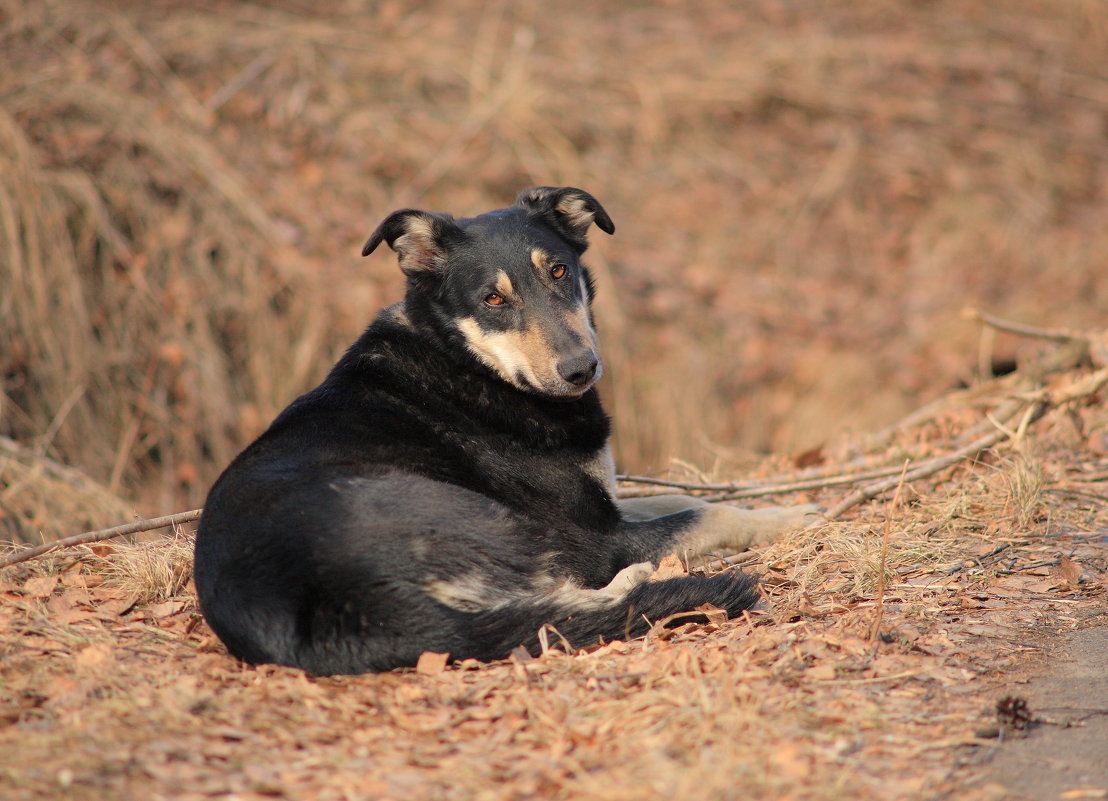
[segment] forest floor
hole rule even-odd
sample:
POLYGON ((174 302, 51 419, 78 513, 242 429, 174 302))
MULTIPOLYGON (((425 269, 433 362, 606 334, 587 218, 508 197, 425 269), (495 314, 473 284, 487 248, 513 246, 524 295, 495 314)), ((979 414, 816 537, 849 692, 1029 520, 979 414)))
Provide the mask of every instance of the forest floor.
MULTIPOLYGON (((190 533, 137 544, 103 543, 62 550, 0 571, 0 795, 6 799, 190 798, 436 799, 596 798, 963 799, 967 800, 1108 798, 1107 693, 1102 667, 1108 654, 1108 414, 1102 393, 1108 372, 1085 364, 1042 377, 1019 373, 961 393, 884 434, 807 456, 808 464, 768 459, 744 489, 706 488, 722 500, 744 492, 780 496, 786 477, 814 485, 792 498, 837 507, 844 475, 870 487, 877 472, 891 477, 897 491, 853 505, 836 519, 739 556, 743 569, 760 572, 769 610, 738 619, 657 629, 641 641, 609 643, 571 654, 554 647, 536 659, 522 653, 489 665, 426 655, 417 669, 377 675, 319 678, 289 668, 245 666, 229 656, 200 618, 190 580, 190 533), (925 477, 912 472, 957 451, 983 426, 1002 433, 1001 440, 925 477)), ((623 492, 642 493, 651 485, 626 481, 623 492)), ((706 477, 684 476, 693 487, 706 477)))

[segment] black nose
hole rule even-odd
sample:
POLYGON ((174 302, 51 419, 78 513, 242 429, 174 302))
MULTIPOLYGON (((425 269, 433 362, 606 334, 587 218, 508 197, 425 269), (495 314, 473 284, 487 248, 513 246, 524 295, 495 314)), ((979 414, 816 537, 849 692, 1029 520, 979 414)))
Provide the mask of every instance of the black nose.
POLYGON ((600 363, 596 355, 590 352, 561 360, 557 366, 558 373, 566 382, 576 387, 585 387, 595 376, 600 363))

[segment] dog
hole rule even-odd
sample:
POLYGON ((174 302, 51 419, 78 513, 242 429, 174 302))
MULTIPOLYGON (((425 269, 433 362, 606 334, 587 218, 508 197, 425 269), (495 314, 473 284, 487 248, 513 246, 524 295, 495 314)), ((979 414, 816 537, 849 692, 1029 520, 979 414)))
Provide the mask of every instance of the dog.
POLYGON ((385 242, 396 254, 407 283, 403 302, 384 309, 315 389, 297 399, 227 467, 209 492, 196 537, 194 577, 204 618, 232 654, 248 663, 290 665, 317 675, 365 673, 414 665, 425 650, 491 662, 521 646, 538 653, 541 629, 552 628, 574 647, 644 634, 653 622, 709 604, 733 616, 760 603, 757 581, 740 572, 647 581, 662 556, 747 547, 802 525, 816 509, 804 506, 744 510, 678 495, 616 501, 609 421, 595 387, 603 369, 591 307, 595 286, 581 259, 591 225, 611 235, 615 225, 595 197, 577 188, 535 187, 522 192, 512 206, 465 219, 408 208, 390 214, 364 244, 363 257, 385 242))

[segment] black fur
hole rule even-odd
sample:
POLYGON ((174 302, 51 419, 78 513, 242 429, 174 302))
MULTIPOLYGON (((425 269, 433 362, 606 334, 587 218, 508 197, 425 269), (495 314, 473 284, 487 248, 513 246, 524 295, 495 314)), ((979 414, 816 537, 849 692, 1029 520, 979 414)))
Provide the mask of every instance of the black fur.
POLYGON ((413 665, 423 651, 448 652, 452 658, 500 659, 521 643, 535 652, 540 627, 549 623, 575 646, 644 633, 650 622, 709 602, 734 614, 757 603, 756 582, 740 573, 643 583, 610 598, 557 590, 559 582, 586 589, 604 588, 628 564, 658 561, 701 519, 696 508, 643 522, 624 521, 598 465, 607 446, 609 424, 595 389, 558 384, 557 376, 541 386, 500 374, 475 352, 458 321, 470 318, 485 337, 536 325, 581 353, 592 352, 579 334, 555 331, 557 320, 591 301, 592 285, 578 257, 584 248, 588 214, 606 232, 615 229, 599 202, 582 190, 539 188, 523 193, 516 205, 464 221, 410 209, 391 214, 366 243, 366 255, 384 241, 396 249, 409 280, 405 302, 383 311, 315 389, 296 400, 224 471, 207 498, 197 538, 195 580, 204 617, 233 654, 251 663, 280 663, 320 674, 378 671, 413 665), (513 309, 491 306, 498 270, 511 278, 513 309), (532 254, 536 247, 569 272, 572 284, 536 268, 532 254))

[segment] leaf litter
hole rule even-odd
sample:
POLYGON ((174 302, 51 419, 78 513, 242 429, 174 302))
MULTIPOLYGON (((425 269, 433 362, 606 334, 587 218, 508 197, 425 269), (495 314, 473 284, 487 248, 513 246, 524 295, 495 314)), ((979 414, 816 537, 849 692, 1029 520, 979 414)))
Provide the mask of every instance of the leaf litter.
MULTIPOLYGON (((152 543, 82 546, 0 571, 0 793, 7 799, 130 797, 380 799, 649 798, 1001 798, 999 784, 969 785, 960 776, 998 745, 998 701, 1021 721, 1034 716, 1004 688, 1057 634, 1104 622, 1108 571, 1107 414, 1100 394, 1046 413, 1022 434, 944 472, 903 486, 900 501, 866 503, 847 515, 743 555, 744 569, 760 572, 769 608, 731 620, 710 613, 706 625, 671 620, 634 642, 614 641, 570 654, 554 631, 538 658, 519 650, 496 664, 450 663, 446 654, 425 654, 415 669, 379 675, 321 678, 275 666, 248 667, 230 657, 202 620, 187 572, 188 534, 152 543)), ((956 407, 900 431, 867 456, 893 464, 911 450, 922 458, 948 448, 981 418, 975 409, 956 407)), ((701 566, 672 559, 660 566, 658 576, 731 568, 717 560, 701 566)), ((856 442, 825 449, 821 468, 858 459, 856 442)), ((800 500, 829 504, 843 491, 834 484, 799 494, 800 500)), ((1050 380, 1080 382, 1089 368, 1075 368, 1050 380)), ((760 467, 764 473, 790 469, 779 456, 760 467)))

